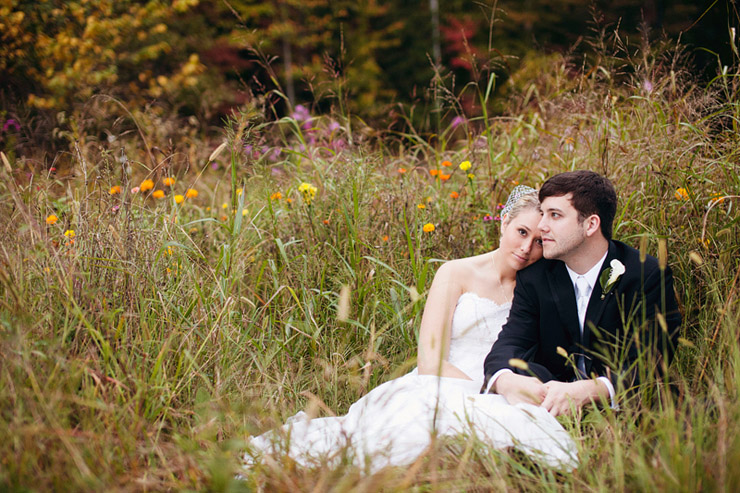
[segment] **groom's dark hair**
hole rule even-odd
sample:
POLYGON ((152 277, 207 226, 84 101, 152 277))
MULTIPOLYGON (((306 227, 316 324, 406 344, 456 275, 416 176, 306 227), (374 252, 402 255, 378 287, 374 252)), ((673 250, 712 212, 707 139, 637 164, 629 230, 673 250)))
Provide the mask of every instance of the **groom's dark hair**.
POLYGON ((574 208, 578 211, 580 221, 593 214, 597 214, 600 219, 600 226, 603 236, 609 241, 612 237, 612 224, 616 213, 617 199, 616 192, 612 184, 607 178, 588 170, 577 170, 556 175, 548 179, 542 186, 539 192, 539 199, 541 203, 546 198, 552 196, 564 196, 572 193, 571 202, 574 208))

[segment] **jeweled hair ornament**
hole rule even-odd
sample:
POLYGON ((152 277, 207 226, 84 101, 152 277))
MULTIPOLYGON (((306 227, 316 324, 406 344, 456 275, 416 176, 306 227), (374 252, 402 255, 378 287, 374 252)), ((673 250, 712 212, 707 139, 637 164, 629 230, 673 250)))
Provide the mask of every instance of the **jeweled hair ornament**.
POLYGON ((517 185, 512 191, 509 196, 505 205, 501 213, 501 217, 503 217, 509 213, 512 208, 518 201, 522 197, 526 195, 532 194, 537 192, 537 190, 531 187, 524 185, 517 185))

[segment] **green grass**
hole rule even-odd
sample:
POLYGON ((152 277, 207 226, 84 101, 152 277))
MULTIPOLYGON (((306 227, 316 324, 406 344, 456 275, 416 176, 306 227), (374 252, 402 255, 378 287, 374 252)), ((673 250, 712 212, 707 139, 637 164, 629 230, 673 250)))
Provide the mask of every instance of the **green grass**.
POLYGON ((2 166, 0 192, 0 384, 0 487, 10 490, 205 490, 426 491, 447 490, 732 491, 740 487, 740 474, 734 465, 740 458, 740 371, 738 281, 738 75, 729 73, 701 88, 677 65, 646 53, 645 60, 581 74, 559 57, 533 60, 514 81, 504 115, 475 119, 463 130, 445 130, 434 146, 413 130, 379 135, 359 122, 332 115, 342 128, 328 131, 329 117, 316 118, 310 131, 289 118, 270 124, 255 110, 237 117, 224 132, 229 145, 213 169, 207 158, 220 142, 207 144, 187 135, 151 160, 144 146, 169 146, 156 118, 136 115, 140 131, 115 142, 99 141, 80 124, 79 145, 56 174, 42 170, 34 159, 19 159, 2 166), (660 387, 656 398, 625 400, 620 411, 587 412, 581 420, 562 420, 579 443, 581 467, 563 475, 533 465, 526 458, 460 439, 439 442, 413 466, 367 476, 349 466, 301 469, 282 457, 253 469, 242 483, 233 479, 246 438, 278 425, 305 406, 340 414, 370 389, 413 368, 423 299, 439 261, 486 252, 497 245, 498 221, 484 222, 517 181, 537 187, 551 174, 583 167, 604 173, 613 181, 621 197, 614 236, 637 247, 644 234, 648 252, 657 256, 658 240, 665 237, 684 321, 681 344, 670 371, 675 391, 660 387), (169 194, 162 200, 129 190, 147 176, 169 194), (277 160, 252 155, 243 145, 282 147, 277 160), (349 289, 349 315, 340 321, 336 313, 343 285, 349 289), (446 159, 453 163, 446 182, 429 175, 446 159), (318 187, 309 206, 297 189, 303 181, 318 187), (177 206, 172 197, 192 187, 200 193, 177 206), (472 161, 472 180, 456 167, 464 160, 472 161), (167 175, 178 179, 171 191, 160 180, 167 175), (109 195, 112 185, 122 185, 124 194, 109 195), (44 223, 52 212, 60 218, 54 225, 44 223), (432 234, 421 231, 426 222, 436 225, 432 234), (727 198, 708 209, 715 194, 727 198), (129 163, 116 161, 124 147, 129 163), (652 81, 652 93, 642 87, 647 77, 652 81), (75 230, 74 243, 62 233, 75 230))

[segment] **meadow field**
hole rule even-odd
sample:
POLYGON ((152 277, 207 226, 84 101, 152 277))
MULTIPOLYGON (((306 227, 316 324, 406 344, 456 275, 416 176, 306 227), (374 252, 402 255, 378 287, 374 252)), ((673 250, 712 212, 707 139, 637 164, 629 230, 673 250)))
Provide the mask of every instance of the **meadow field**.
MULTIPOLYGON (((253 100, 223 124, 219 139, 199 140, 185 121, 168 120, 149 108, 123 113, 115 99, 97 97, 71 122, 67 149, 49 166, 6 150, 0 158, 0 490, 26 491, 737 491, 740 487, 740 371, 738 278, 740 267, 737 199, 740 191, 740 96, 737 67, 718 66, 716 78, 699 84, 677 50, 644 49, 594 57, 587 66, 561 55, 532 56, 512 75, 495 116, 486 112, 496 79, 452 93, 440 87, 436 113, 430 113, 429 131, 416 131, 414 107, 396 107, 398 124, 378 129, 347 112, 339 92, 329 95, 329 113, 304 105, 277 119, 266 100, 253 100), (243 472, 239 458, 248 438, 277 426, 301 409, 318 416, 342 413, 370 389, 415 367, 418 328, 428 286, 442 261, 486 252, 498 245, 499 205, 517 183, 538 187, 548 176, 572 169, 591 169, 610 177, 620 194, 614 237, 658 257, 672 267, 683 323, 669 382, 657 382, 638 396, 621 396, 620 410, 594 410, 560 420, 578 442, 581 466, 569 473, 539 467, 520 454, 492 450, 470 438, 438 442, 410 468, 389 468, 371 476, 349 465, 302 468, 279 456, 243 472), (480 117, 455 119, 463 95, 477 102, 480 117), (101 131, 100 121, 115 108, 121 115, 101 131)), ((16 129, 6 121, 5 144, 16 129)))

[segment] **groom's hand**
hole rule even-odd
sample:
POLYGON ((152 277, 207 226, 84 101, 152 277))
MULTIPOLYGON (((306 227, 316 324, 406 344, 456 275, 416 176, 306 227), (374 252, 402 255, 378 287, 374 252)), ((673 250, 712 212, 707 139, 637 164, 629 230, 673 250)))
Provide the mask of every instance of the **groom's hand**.
POLYGON ((597 403, 604 402, 608 399, 609 393, 604 383, 597 380, 582 380, 574 382, 568 382, 550 381, 544 384, 547 393, 541 405, 553 415, 557 416, 570 413, 572 409, 575 410, 579 409, 584 405, 592 401, 597 403))
POLYGON ((544 384, 538 379, 534 377, 519 375, 512 373, 504 373, 498 377, 495 383, 495 392, 504 396, 509 403, 513 405, 522 402, 536 405, 540 405, 543 401, 547 392, 544 384))

